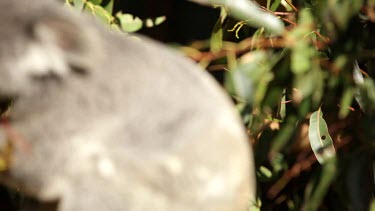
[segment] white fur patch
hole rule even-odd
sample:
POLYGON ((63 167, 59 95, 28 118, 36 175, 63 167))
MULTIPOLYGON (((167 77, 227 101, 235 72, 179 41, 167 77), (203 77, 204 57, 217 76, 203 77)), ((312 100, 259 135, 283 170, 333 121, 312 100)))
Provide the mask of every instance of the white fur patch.
POLYGON ((56 74, 62 75, 68 72, 68 66, 65 61, 63 53, 57 46, 47 45, 42 45, 33 43, 28 46, 25 51, 24 55, 18 61, 14 63, 16 65, 14 73, 17 77, 20 73, 26 75, 45 75, 52 71, 56 74))
POLYGON ((180 159, 176 158, 178 157, 169 156, 165 161, 165 163, 164 164, 168 172, 169 172, 175 175, 182 173, 183 169, 183 165, 180 159))
POLYGON ((97 163, 97 167, 99 172, 103 177, 110 178, 114 176, 115 176, 115 167, 112 161, 107 157, 100 157, 97 163))

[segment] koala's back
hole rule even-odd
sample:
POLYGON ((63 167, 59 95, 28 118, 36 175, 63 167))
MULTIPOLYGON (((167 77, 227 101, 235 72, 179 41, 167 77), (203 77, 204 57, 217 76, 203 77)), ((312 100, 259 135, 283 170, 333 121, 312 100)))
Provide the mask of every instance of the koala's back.
MULTIPOLYGON (((95 26, 90 31, 87 40, 95 40, 96 46, 89 46, 89 52, 84 50, 74 54, 81 57, 89 63, 78 67, 67 64, 72 70, 55 76, 30 79, 32 88, 24 87, 11 92, 20 92, 11 109, 11 126, 22 139, 15 143, 14 152, 11 165, 4 181, 17 184, 24 191, 42 200, 60 200, 59 210, 64 211, 109 210, 113 211, 122 210, 138 211, 145 210, 245 210, 254 197, 255 188, 251 154, 244 131, 229 99, 210 77, 194 64, 178 54, 146 38, 136 39, 113 34, 95 26), (19 141, 24 143, 18 146, 19 141)), ((61 60, 70 63, 69 56, 62 55, 61 60)), ((41 44, 41 49, 50 44, 41 44)), ((0 85, 0 96, 4 92, 0 85)), ((56 5, 51 4, 51 8, 55 9, 56 5)))

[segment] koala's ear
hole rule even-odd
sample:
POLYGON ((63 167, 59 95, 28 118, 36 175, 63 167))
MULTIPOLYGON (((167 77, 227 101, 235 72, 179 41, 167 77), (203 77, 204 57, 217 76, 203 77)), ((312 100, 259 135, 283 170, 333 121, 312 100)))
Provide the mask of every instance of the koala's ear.
POLYGON ((72 71, 83 73, 89 69, 90 69, 90 62, 92 62, 93 48, 94 43, 90 29, 90 27, 85 26, 84 23, 81 24, 75 21, 75 17, 79 21, 81 17, 74 14, 71 16, 54 14, 50 16, 39 18, 31 23, 30 30, 31 34, 35 42, 33 45, 37 52, 40 52, 45 55, 45 67, 35 71, 36 75, 53 74, 58 76, 66 74, 72 71))

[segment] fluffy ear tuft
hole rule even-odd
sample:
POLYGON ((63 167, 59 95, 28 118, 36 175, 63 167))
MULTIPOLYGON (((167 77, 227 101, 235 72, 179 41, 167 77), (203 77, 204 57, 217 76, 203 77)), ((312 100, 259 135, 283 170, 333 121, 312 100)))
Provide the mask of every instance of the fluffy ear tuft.
MULTIPOLYGON (((73 22, 75 16, 71 17, 60 17, 52 16, 52 18, 48 17, 38 19, 31 24, 31 34, 35 41, 31 47, 34 51, 44 55, 44 67, 32 70, 34 75, 43 75, 52 73, 58 76, 62 76, 69 73, 70 71, 79 69, 81 73, 88 70, 90 67, 90 60, 92 60, 91 56, 93 52, 91 48, 93 48, 92 37, 88 31, 87 27, 80 27, 77 22, 73 22)), ((82 20, 79 17, 78 20, 82 20)))

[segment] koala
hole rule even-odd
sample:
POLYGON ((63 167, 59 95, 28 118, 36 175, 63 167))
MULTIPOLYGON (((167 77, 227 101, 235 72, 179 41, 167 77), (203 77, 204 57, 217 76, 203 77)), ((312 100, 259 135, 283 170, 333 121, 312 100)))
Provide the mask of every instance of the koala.
POLYGON ((56 2, 45 0, 0 0, 0 6, 3 10, 0 15, 0 101, 12 100, 12 105, 1 125, 0 138, 1 158, 7 161, 7 168, 0 172, 0 183, 16 189, 45 203, 57 202, 57 211, 193 211, 245 211, 255 199, 255 177, 252 151, 245 131, 230 99, 215 81, 194 63, 176 52, 145 37, 136 38, 110 31, 92 18, 72 11, 56 2))

